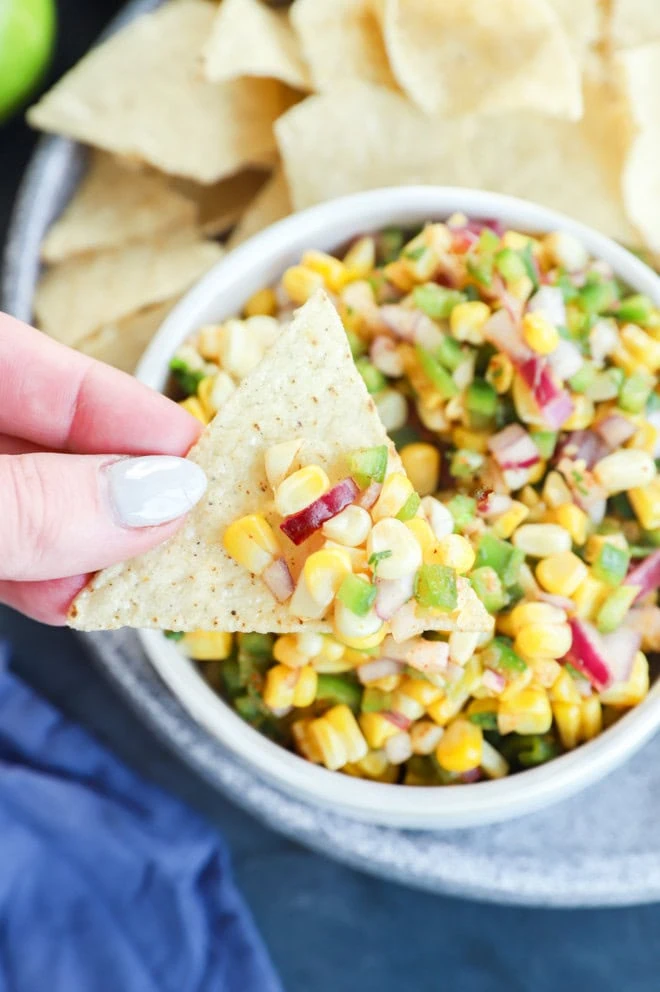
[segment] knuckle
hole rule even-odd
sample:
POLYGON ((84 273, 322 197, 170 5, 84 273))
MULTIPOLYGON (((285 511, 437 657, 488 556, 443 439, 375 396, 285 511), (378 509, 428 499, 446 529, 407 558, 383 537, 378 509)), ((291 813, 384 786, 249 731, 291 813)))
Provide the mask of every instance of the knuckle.
POLYGON ((40 459, 29 455, 5 456, 0 459, 0 478, 2 478, 3 510, 0 522, 0 551, 2 558, 0 569, 4 578, 17 581, 29 578, 36 572, 52 538, 50 534, 52 517, 49 511, 50 504, 45 467, 40 459))

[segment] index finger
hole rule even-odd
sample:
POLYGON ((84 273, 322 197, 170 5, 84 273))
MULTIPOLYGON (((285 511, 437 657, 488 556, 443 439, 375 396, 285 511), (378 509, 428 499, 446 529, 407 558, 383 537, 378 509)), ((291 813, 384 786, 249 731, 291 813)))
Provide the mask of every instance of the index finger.
POLYGON ((0 395, 3 399, 0 409, 0 434, 12 435, 50 449, 75 453, 115 453, 132 454, 159 453, 179 455, 186 452, 198 437, 201 428, 199 422, 175 403, 124 373, 69 349, 36 330, 8 315, 0 313, 0 395))

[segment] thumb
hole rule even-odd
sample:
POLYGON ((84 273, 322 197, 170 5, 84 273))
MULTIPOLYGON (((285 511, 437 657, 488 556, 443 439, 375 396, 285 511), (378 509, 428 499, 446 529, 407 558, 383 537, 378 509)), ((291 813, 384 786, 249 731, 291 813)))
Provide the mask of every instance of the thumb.
POLYGON ((92 571, 145 552, 171 535, 181 523, 180 518, 198 502, 206 488, 206 475, 195 463, 172 456, 150 456, 134 458, 38 453, 0 457, 0 491, 3 495, 0 519, 0 579, 20 582, 67 577, 92 571))

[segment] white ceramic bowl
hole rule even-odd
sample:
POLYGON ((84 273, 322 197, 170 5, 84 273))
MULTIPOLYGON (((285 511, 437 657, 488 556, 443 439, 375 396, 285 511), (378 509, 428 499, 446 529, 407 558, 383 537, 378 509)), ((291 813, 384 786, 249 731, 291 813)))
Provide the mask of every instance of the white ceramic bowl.
MULTIPOLYGON (((656 684, 645 701, 597 739, 545 765, 505 779, 448 788, 408 788, 356 779, 319 768, 273 743, 246 724, 208 687, 191 662, 157 631, 141 631, 140 637, 152 664, 183 705, 202 726, 256 772, 290 794, 371 824, 437 829, 480 825, 532 812, 572 794, 601 778, 639 748, 660 726, 660 684, 656 684)), ((497 218, 510 228, 526 231, 568 230, 579 237, 593 256, 605 259, 634 291, 647 294, 660 306, 660 279, 635 257, 604 236, 560 214, 519 199, 460 188, 406 187, 376 190, 325 203, 285 219, 257 235, 223 259, 175 307, 152 342, 138 369, 138 378, 161 391, 168 377, 168 362, 180 343, 203 324, 234 316, 254 291, 273 282, 308 248, 332 250, 356 235, 391 225, 408 225, 444 219, 457 210, 475 218, 497 218)))

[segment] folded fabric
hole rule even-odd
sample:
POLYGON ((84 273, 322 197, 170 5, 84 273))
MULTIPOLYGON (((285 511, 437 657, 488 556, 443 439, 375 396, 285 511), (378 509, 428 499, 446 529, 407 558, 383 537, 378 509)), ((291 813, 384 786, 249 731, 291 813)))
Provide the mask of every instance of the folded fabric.
POLYGON ((70 723, 7 668, 7 646, 0 644, 0 992, 282 992, 250 915, 234 885, 225 847, 215 832, 186 807, 136 776, 78 727, 70 723))

